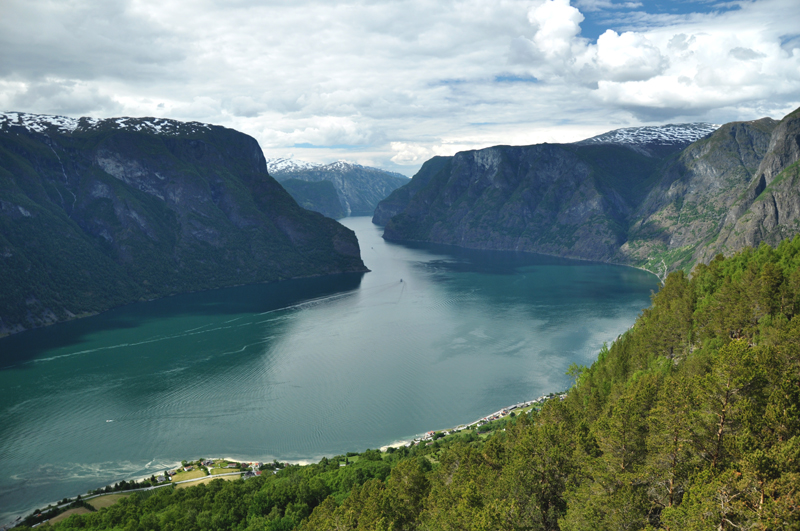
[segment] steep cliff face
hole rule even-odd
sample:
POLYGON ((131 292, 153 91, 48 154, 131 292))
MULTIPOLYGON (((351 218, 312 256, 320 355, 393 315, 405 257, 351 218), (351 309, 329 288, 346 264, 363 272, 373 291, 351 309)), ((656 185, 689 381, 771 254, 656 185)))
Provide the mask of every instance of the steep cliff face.
POLYGON ((668 161, 652 189, 631 217, 628 238, 615 260, 620 262, 641 265, 660 274, 679 268, 689 268, 699 259, 706 246, 717 237, 721 226, 733 205, 752 180, 752 176, 768 151, 771 134, 779 122, 768 118, 756 121, 731 123, 722 126, 709 137, 696 142, 682 151, 678 157, 668 161))
POLYGON ((717 238, 700 254, 700 258, 706 261, 716 253, 729 254, 745 246, 756 246, 763 242, 774 246, 782 240, 800 233, 800 162, 800 108, 783 119, 772 132, 767 152, 754 174, 753 178, 744 192, 739 196, 727 215, 717 238))
POLYGON ((718 251, 728 254, 763 241, 772 244, 800 232, 800 197, 797 180, 797 162, 800 157, 800 109, 779 122, 771 119, 726 124, 711 133, 710 123, 620 130, 571 145, 501 146, 440 159, 434 172, 424 168, 406 185, 377 206, 374 222, 385 225, 384 237, 390 240, 422 240, 470 247, 529 251, 636 265, 662 275, 674 269, 689 269, 699 261, 709 261, 718 251))
MULTIPOLYGON (((500 146, 481 150, 458 153, 450 161, 439 160, 440 169, 436 173, 424 167, 427 183, 409 191, 409 203, 386 224, 384 237, 390 240, 420 240, 475 248, 523 250, 568 256, 610 259, 625 239, 624 221, 654 174, 658 160, 623 146, 538 145, 525 147, 500 146)), ((399 190, 384 203, 400 205, 399 190)), ((389 211, 382 203, 375 215, 389 211)))
POLYGON ((5 287, 0 294, 0 333, 8 333, 102 310, 127 302, 195 290, 305 276, 365 270, 354 234, 334 221, 300 208, 267 172, 265 160, 254 138, 222 127, 157 119, 80 120, 16 113, 0 114, 0 274, 5 287))
POLYGON ((280 182, 290 179, 302 180, 310 182, 329 181, 334 185, 342 207, 347 215, 372 215, 378 202, 385 198, 393 191, 409 182, 408 178, 399 174, 392 173, 343 161, 339 161, 331 164, 318 166, 274 164, 270 173, 280 182))

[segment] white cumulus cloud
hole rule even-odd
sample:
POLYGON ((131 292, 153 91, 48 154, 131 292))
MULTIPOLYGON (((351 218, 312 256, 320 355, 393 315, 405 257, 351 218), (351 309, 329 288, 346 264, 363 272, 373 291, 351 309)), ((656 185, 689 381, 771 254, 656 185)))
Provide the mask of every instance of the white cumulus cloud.
POLYGON ((296 0, 292 1, 86 0, 2 0, 0 7, 0 105, 3 109, 80 116, 156 116, 209 122, 236 128, 257 138, 268 156, 279 157, 291 152, 314 161, 371 160, 384 167, 411 173, 429 156, 498 144, 577 140, 612 129, 644 123, 694 119, 718 122, 767 116, 778 117, 800 104, 800 3, 795 0, 745 0, 706 14, 652 15, 637 1, 617 0, 296 0), (582 33, 589 22, 609 21, 593 40, 582 33))

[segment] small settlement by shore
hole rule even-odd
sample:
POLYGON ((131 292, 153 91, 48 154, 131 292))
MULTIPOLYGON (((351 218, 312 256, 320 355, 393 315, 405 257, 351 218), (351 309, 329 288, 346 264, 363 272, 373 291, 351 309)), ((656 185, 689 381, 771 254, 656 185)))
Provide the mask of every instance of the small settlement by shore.
POLYGON ((424 443, 429 445, 438 434, 445 436, 469 429, 477 428, 494 421, 499 420, 508 416, 514 416, 517 411, 541 407, 548 400, 556 398, 562 400, 566 397, 566 393, 552 393, 530 401, 522 402, 506 407, 491 414, 467 424, 462 424, 456 427, 446 430, 434 431, 430 431, 411 440, 385 446, 380 449, 384 450, 391 447, 410 446, 424 443))
MULTIPOLYGON (((174 486, 179 488, 207 482, 216 479, 246 479, 262 475, 263 472, 275 473, 290 464, 276 461, 270 463, 254 462, 242 462, 229 458, 203 459, 193 461, 182 461, 181 465, 167 470, 160 474, 129 481, 123 480, 115 484, 89 491, 86 495, 64 499, 48 506, 44 509, 35 511, 24 520, 34 523, 31 527, 37 527, 66 512, 79 511, 88 503, 94 511, 106 505, 92 501, 142 491, 148 491, 169 486, 174 486)), ((564 400, 566 393, 552 393, 529 401, 522 402, 506 407, 467 424, 462 424, 448 430, 430 431, 416 437, 409 441, 402 441, 382 447, 382 451, 392 448, 422 444, 433 444, 435 439, 470 429, 477 428, 515 414, 540 408, 547 400, 556 399, 564 400)), ((14 521, 0 527, 0 531, 12 528, 22 522, 24 518, 20 517, 14 521)))

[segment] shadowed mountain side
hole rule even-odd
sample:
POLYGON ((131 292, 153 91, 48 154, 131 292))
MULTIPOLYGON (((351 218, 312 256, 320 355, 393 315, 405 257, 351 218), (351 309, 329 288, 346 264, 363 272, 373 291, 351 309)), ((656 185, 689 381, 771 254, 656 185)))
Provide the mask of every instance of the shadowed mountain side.
POLYGON ((5 287, 0 295, 0 335, 105 310, 121 304, 179 293, 236 285, 346 272, 365 271, 355 234, 331 219, 302 209, 267 172, 265 159, 255 139, 224 127, 157 119, 122 119, 94 120, 7 113, 0 116, 0 278, 5 287))
MULTIPOLYGON (((625 240, 625 219, 642 198, 661 161, 620 145, 570 145, 544 144, 524 147, 503 146, 459 153, 450 159, 441 158, 423 166, 419 175, 428 179, 420 186, 415 183, 387 198, 386 204, 408 195, 408 205, 386 223, 384 238, 390 240, 418 240, 482 249, 515 250, 599 260, 610 260, 625 240)), ((375 221, 381 221, 380 215, 398 208, 382 204, 376 212, 375 221)))
POLYGON ((347 213, 341 204, 335 188, 332 182, 328 181, 304 181, 297 179, 288 179, 280 182, 281 184, 297 202, 301 206, 306 209, 321 213, 327 217, 334 219, 340 219, 346 217, 347 213))

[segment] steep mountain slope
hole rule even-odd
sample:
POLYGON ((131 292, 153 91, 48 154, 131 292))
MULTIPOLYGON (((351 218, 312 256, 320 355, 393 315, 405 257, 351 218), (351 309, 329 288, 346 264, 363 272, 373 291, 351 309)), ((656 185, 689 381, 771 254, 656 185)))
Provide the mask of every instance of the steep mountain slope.
POLYGON ((267 162, 270 172, 280 183, 290 178, 307 181, 329 181, 333 183, 339 196, 343 208, 347 215, 372 215, 378 202, 385 198, 394 190, 408 183, 409 179, 402 175, 343 161, 339 161, 331 164, 315 166, 305 163, 284 159, 273 159, 267 162))
POLYGON ((661 172, 661 177, 632 217, 627 241, 620 250, 618 261, 643 265, 659 273, 676 268, 690 268, 701 256, 703 248, 715 239, 731 207, 750 183, 753 175, 767 152, 771 136, 778 122, 768 118, 755 121, 730 123, 722 126, 709 137, 696 142, 682 151, 678 157, 669 161, 661 172))
POLYGON ((745 246, 755 246, 763 242, 773 245, 800 232, 800 162, 800 108, 783 119, 772 132, 766 155, 759 165, 747 189, 738 199, 729 212, 717 239, 699 256, 705 261, 718 252, 728 254, 745 246))
POLYGON ((102 310, 128 302, 201 289, 322 274, 365 270, 354 233, 332 220, 300 208, 268 173, 261 149, 253 138, 223 127, 150 118, 94 120, 11 113, 0 114, 0 283, 0 333, 4 334, 102 310))
POLYGON ((347 213, 343 208, 336 190, 332 182, 328 181, 304 181, 297 179, 288 179, 281 182, 281 184, 297 203, 302 207, 308 210, 318 212, 332 219, 340 219, 346 217, 347 213))
POLYGON ((401 187, 396 189, 387 197, 377 204, 373 216, 373 223, 383 226, 394 216, 399 213, 405 208, 416 193, 427 185, 429 181, 447 165, 451 163, 453 157, 446 157, 436 156, 424 163, 413 179, 401 187))
MULTIPOLYGON (((641 199, 655 175, 661 159, 648 156, 628 147, 611 144, 595 145, 568 145, 545 144, 525 147, 501 146, 456 154, 447 162, 440 160, 441 168, 409 200, 408 204, 386 223, 384 238, 391 240, 420 240, 475 248, 520 250, 575 257, 590 257, 601 260, 610 260, 625 240, 626 219, 641 199)), ((382 204, 377 211, 384 212, 382 204)))
POLYGON ((662 276, 673 269, 689 269, 699 261, 707 262, 718 252, 730 253, 763 241, 773 244, 800 232, 800 200, 797 177, 799 114, 797 110, 780 122, 769 119, 727 124, 712 132, 712 124, 687 124, 618 130, 570 145, 499 146, 442 158, 430 167, 424 166, 410 184, 396 191, 377 207, 373 222, 386 225, 384 237, 390 240, 420 240, 471 247, 529 251, 642 266, 662 276))

